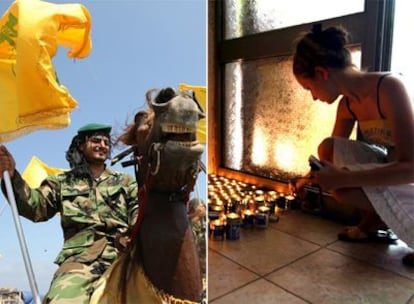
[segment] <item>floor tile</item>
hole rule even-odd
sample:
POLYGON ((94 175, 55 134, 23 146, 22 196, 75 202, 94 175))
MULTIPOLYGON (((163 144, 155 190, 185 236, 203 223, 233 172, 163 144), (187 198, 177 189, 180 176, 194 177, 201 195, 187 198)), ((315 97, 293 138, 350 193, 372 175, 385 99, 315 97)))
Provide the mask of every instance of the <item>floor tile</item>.
POLYGON ((304 213, 299 210, 292 210, 280 216, 280 221, 272 226, 276 229, 315 243, 324 246, 337 240, 337 234, 344 226, 327 219, 322 218, 322 217, 304 213))
POLYGON ((414 280, 414 268, 403 265, 402 260, 403 256, 408 253, 414 251, 407 247, 405 243, 399 241, 395 244, 390 245, 384 244, 376 244, 372 243, 362 244, 338 241, 330 245, 328 248, 365 262, 399 274, 408 278, 414 280))
POLYGON ((209 247, 232 260, 237 262, 253 272, 263 275, 273 271, 278 268, 283 266, 318 249, 318 246, 309 242, 270 228, 264 229, 253 229, 243 229, 241 239, 236 241, 209 241, 209 247))
POLYGON ((214 299, 257 279, 258 276, 249 271, 237 264, 224 257, 219 254, 209 250, 208 255, 208 296, 209 300, 214 299))
POLYGON ((303 213, 299 210, 290 210, 281 216, 278 222, 270 223, 267 229, 241 229, 240 240, 209 241, 209 299, 212 304, 231 303, 316 303, 340 304, 345 303, 384 304, 414 304, 414 268, 402 265, 401 259, 406 253, 414 251, 400 241, 395 245, 365 243, 361 244, 350 243, 337 240, 337 234, 344 225, 322 217, 303 213))
POLYGON ((248 285, 238 289, 227 295, 216 300, 209 301, 209 303, 220 304, 231 304, 250 303, 271 304, 280 303, 299 304, 303 304, 308 303, 289 293, 266 280, 261 279, 256 281, 255 281, 248 285))
POLYGON ((396 274, 368 265, 357 260, 326 249, 325 248, 291 264, 267 276, 269 280, 308 301, 312 303, 359 303, 404 304, 408 302, 412 295, 414 290, 414 281, 408 279, 396 274))

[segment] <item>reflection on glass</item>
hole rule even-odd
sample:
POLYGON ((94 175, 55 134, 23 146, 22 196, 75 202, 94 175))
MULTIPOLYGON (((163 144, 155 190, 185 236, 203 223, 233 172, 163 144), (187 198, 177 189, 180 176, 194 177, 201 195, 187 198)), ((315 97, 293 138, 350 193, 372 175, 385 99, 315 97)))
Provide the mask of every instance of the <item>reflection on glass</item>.
POLYGON ((332 0, 288 0, 229 0, 224 2, 225 34, 225 39, 229 39, 271 30, 337 17, 364 11, 364 0, 330 1, 332 0))
POLYGON ((223 109, 223 117, 225 117, 226 122, 224 125, 223 154, 223 158, 225 159, 225 163, 231 163, 231 167, 237 168, 241 168, 242 160, 242 147, 244 146, 243 135, 243 128, 242 124, 243 120, 242 109, 242 80, 243 74, 241 71, 241 64, 236 63, 226 65, 225 69, 226 79, 231 79, 231 81, 227 81, 227 87, 225 93, 225 100, 230 101, 223 109))
MULTIPOLYGON (((249 61, 230 63, 225 66, 225 97, 223 111, 224 122, 223 156, 223 165, 227 168, 251 174, 284 181, 306 173, 309 168, 307 160, 310 154, 317 154, 317 147, 321 140, 331 134, 336 114, 336 103, 331 105, 318 101, 314 101, 310 93, 299 86, 291 72, 292 62, 292 57, 280 57, 249 61)), ((354 62, 360 62, 360 52, 356 50, 353 54, 354 62)))

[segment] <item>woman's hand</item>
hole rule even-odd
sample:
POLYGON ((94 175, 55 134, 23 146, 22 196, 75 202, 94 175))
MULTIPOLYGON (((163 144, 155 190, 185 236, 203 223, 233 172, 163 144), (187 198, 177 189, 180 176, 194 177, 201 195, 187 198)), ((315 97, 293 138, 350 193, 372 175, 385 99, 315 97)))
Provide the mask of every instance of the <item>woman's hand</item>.
POLYGON ((288 186, 289 192, 294 193, 301 199, 305 198, 307 194, 307 192, 305 188, 307 185, 312 185, 313 181, 313 179, 312 172, 308 172, 306 175, 301 178, 289 181, 288 186))
POLYGON ((9 172, 10 177, 13 177, 16 165, 13 157, 4 145, 0 145, 0 170, 1 178, 6 170, 7 171, 9 172))
POLYGON ((320 170, 316 171, 312 171, 313 178, 312 181, 318 184, 324 191, 328 191, 333 190, 344 187, 344 178, 349 171, 345 169, 341 169, 335 166, 331 163, 327 161, 322 161, 323 166, 320 170))

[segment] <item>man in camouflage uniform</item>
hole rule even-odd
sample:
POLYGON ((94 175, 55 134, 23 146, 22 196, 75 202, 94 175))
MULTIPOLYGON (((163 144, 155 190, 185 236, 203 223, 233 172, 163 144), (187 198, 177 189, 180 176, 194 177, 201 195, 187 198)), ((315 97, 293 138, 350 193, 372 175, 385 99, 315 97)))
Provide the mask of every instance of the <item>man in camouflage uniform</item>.
POLYGON ((5 170, 9 170, 11 178, 19 214, 34 222, 47 221, 59 212, 64 236, 64 244, 55 261, 59 266, 55 274, 49 290, 44 300, 45 303, 88 303, 94 288, 94 284, 101 275, 114 261, 118 257, 119 249, 117 245, 120 237, 134 224, 138 212, 136 180, 127 174, 115 171, 106 167, 105 162, 110 154, 110 126, 99 124, 88 124, 78 130, 66 154, 71 170, 55 176, 48 176, 36 190, 30 188, 15 169, 15 162, 12 156, 5 147, 0 145, 0 171, 2 175, 5 170))
POLYGON ((206 286, 207 282, 206 263, 207 263, 206 256, 206 209, 205 204, 203 200, 199 198, 192 198, 188 204, 188 214, 193 234, 196 241, 200 260, 200 265, 202 274, 203 284, 203 298, 202 303, 206 303, 206 286))

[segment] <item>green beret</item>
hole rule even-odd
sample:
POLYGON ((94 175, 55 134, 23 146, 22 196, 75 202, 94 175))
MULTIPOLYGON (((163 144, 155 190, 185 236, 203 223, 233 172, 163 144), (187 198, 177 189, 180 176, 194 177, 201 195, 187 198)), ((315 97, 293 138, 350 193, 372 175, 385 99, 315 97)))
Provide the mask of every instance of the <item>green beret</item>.
POLYGON ((102 131, 106 133, 110 133, 112 127, 109 125, 102 124, 96 123, 89 123, 91 124, 87 124, 78 129, 78 134, 83 133, 89 133, 93 132, 102 131))

